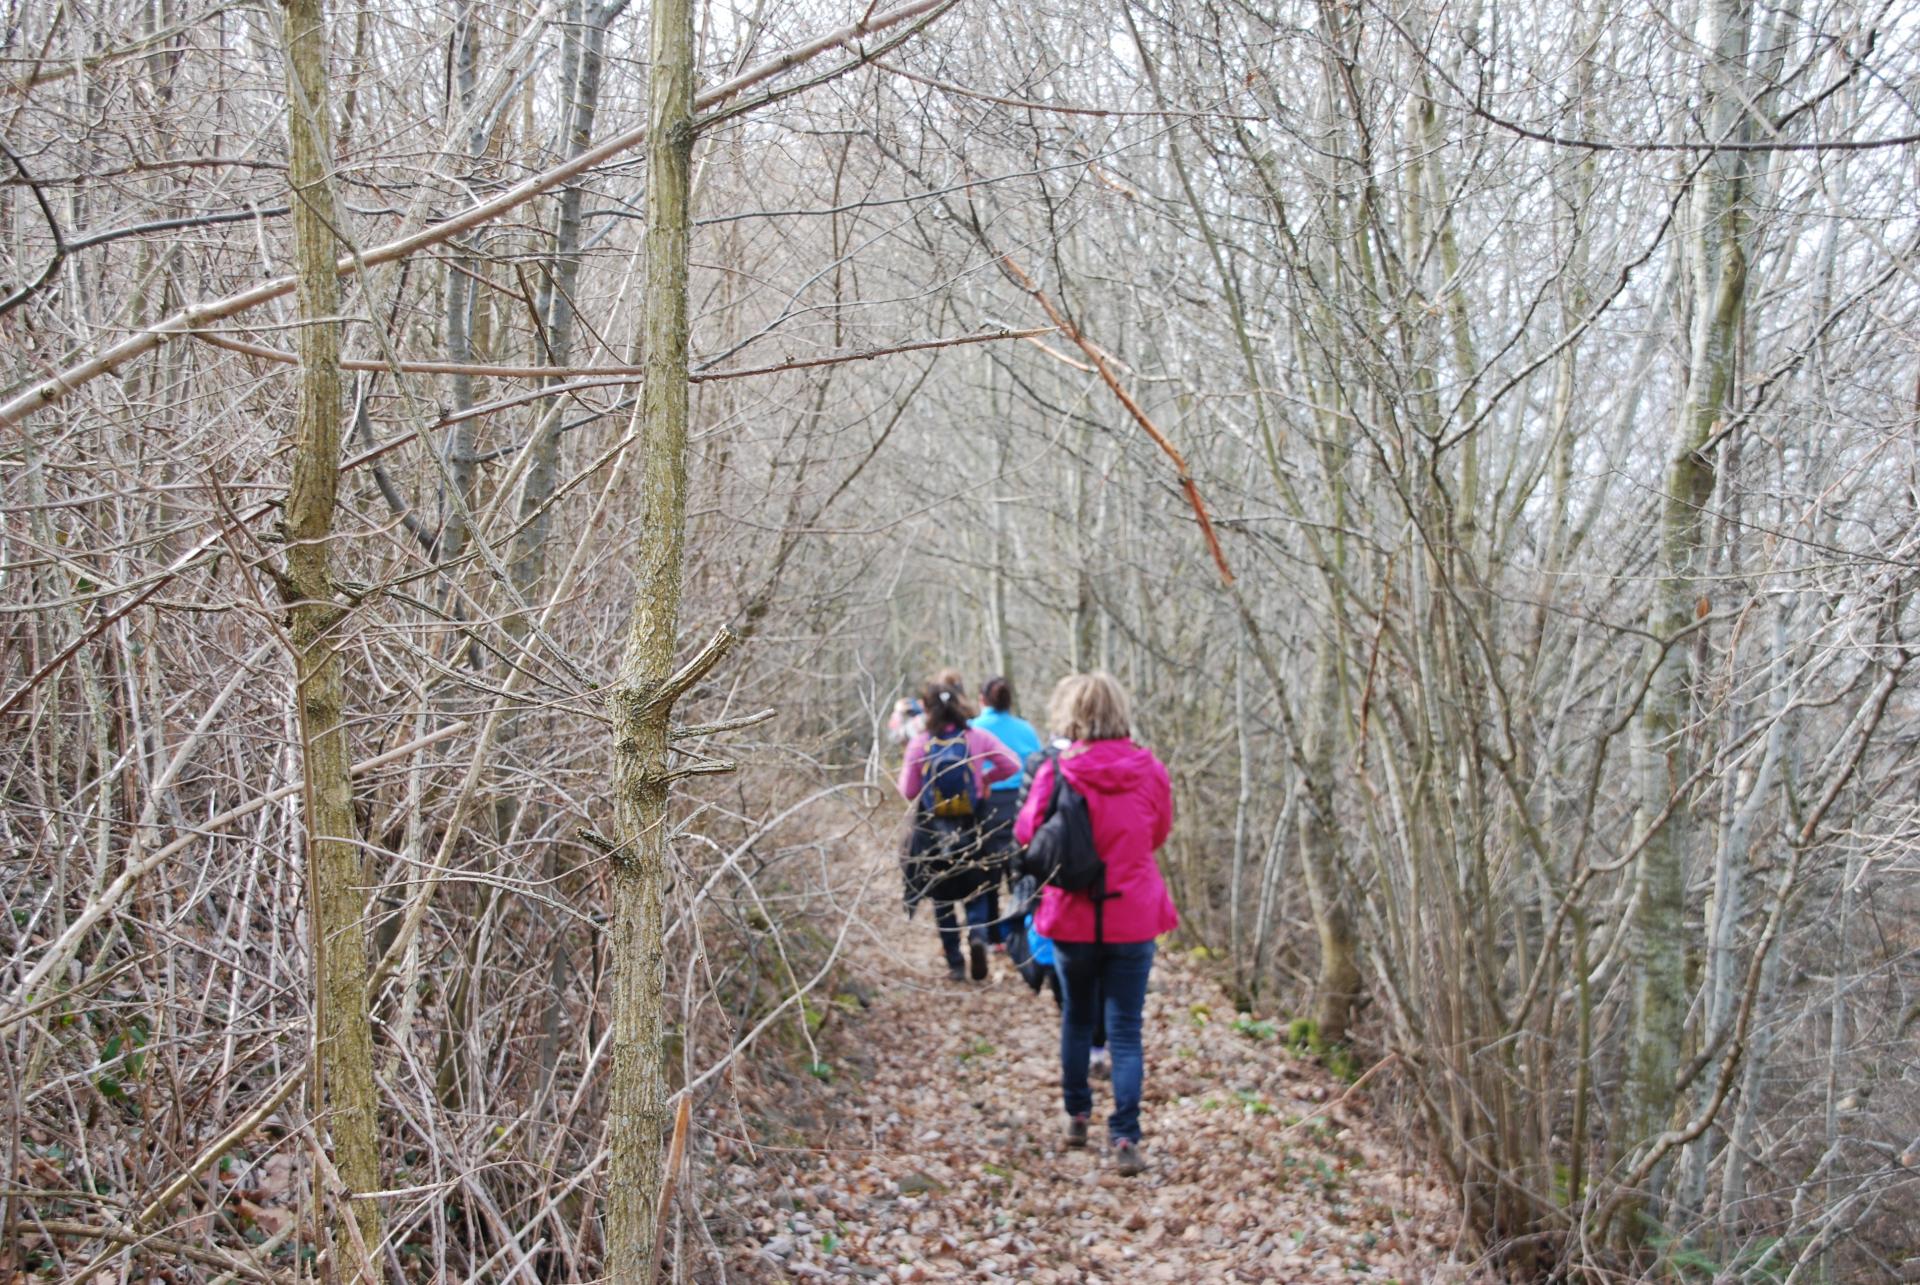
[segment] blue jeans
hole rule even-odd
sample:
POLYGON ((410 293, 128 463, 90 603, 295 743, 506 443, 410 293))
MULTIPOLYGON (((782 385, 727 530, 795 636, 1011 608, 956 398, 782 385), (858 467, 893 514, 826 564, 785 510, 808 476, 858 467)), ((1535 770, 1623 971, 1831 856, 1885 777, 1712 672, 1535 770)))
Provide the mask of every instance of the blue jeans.
POLYGON ((1114 1108, 1107 1122, 1110 1141, 1140 1141, 1139 1112, 1144 1072, 1142 1020, 1147 984, 1156 950, 1156 942, 1093 944, 1054 941, 1055 966, 1064 990, 1061 1035, 1062 1090, 1065 1109, 1070 1116, 1091 1115, 1092 1095, 1088 1080, 1089 1055, 1097 1016, 1103 1016, 1111 1062, 1114 1108))
MULTIPOLYGON (((950 967, 961 967, 964 963, 961 947, 961 936, 956 909, 961 903, 937 898, 934 902, 934 918, 939 931, 944 955, 950 967)), ((990 941, 994 922, 997 917, 997 889, 990 889, 966 900, 964 906, 969 937, 984 944, 990 941)))

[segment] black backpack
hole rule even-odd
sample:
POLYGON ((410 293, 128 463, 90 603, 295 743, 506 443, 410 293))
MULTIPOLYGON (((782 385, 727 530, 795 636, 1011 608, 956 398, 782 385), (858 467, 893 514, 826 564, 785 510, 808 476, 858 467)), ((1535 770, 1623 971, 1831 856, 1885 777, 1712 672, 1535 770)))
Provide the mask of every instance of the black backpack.
POLYGON ((1098 902, 1105 899, 1105 866, 1096 848, 1086 800, 1068 781, 1058 755, 1048 755, 1054 765, 1053 787, 1046 814, 1029 841, 1021 868, 1042 884, 1050 884, 1064 891, 1089 894, 1098 902))
POLYGON ((1054 781, 1046 815, 1032 835, 1018 869, 1044 885, 1049 884, 1064 891, 1088 896, 1093 902, 1096 943, 1104 941, 1104 902, 1120 894, 1106 892, 1106 867, 1097 850, 1086 800, 1068 781, 1058 754, 1049 752, 1054 765, 1054 781))

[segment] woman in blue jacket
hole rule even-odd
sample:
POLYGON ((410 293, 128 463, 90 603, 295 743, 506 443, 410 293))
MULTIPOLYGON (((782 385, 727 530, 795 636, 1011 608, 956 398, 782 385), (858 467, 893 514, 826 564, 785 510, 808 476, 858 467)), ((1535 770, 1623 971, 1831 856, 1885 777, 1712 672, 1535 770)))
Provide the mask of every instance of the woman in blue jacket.
MULTIPOLYGON (((1004 950, 1010 930, 1000 915, 999 887, 1006 875, 1015 846, 1012 832, 1025 778, 1025 772, 992 783, 981 823, 981 857, 989 863, 993 882, 987 891, 988 938, 996 950, 1004 950)), ((1041 740, 1032 725, 1011 713, 1012 693, 1008 679, 998 676, 988 679, 981 692, 986 708, 969 723, 973 729, 987 732, 1000 741, 1022 765, 1041 751, 1041 740)))

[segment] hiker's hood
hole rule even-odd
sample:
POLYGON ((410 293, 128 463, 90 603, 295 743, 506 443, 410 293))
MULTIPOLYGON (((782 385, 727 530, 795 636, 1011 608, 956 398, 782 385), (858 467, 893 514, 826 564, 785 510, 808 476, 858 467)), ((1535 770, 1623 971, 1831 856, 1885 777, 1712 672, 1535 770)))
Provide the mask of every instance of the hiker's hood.
POLYGON ((1129 739, 1104 740, 1077 742, 1061 759, 1069 781, 1084 794, 1118 795, 1140 790, 1151 780, 1158 764, 1150 752, 1129 739))

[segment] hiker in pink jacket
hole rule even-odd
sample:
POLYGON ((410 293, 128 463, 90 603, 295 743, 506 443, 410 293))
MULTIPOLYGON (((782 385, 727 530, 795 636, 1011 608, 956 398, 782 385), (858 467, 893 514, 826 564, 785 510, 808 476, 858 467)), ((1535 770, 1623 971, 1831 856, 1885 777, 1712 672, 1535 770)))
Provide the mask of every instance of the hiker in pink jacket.
POLYGON ((898 781, 900 792, 914 807, 904 867, 906 904, 910 913, 922 898, 931 899, 951 980, 965 979, 955 905, 963 905, 969 930, 971 974, 976 982, 987 978, 986 950, 992 890, 1001 877, 999 865, 980 854, 980 825, 991 783, 1021 773, 1019 762, 994 735, 967 726, 978 710, 968 701, 957 672, 943 671, 927 681, 922 693, 926 727, 910 739, 898 781))
POLYGON ((1103 1009, 1111 1060, 1114 1107, 1108 1121, 1109 1140, 1121 1174, 1143 1172, 1139 1110, 1144 1072, 1142 1032, 1144 1001, 1158 936, 1174 929, 1179 921, 1154 854, 1168 837, 1173 816, 1168 771, 1150 751, 1130 740, 1130 708, 1124 689, 1107 673, 1097 672, 1062 679, 1049 704, 1049 721, 1055 734, 1069 739, 1071 745, 1038 769, 1026 804, 1015 824, 1016 841, 1027 844, 1051 810, 1056 770, 1086 800, 1095 846, 1105 867, 1105 897, 1097 910, 1090 894, 1045 887, 1034 930, 1051 940, 1064 1000, 1061 1028, 1062 1090, 1068 1123, 1067 1146, 1085 1147, 1092 1104, 1087 1067, 1097 1004, 1103 1009))

